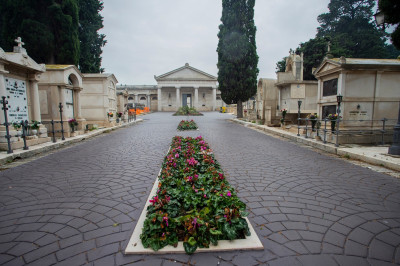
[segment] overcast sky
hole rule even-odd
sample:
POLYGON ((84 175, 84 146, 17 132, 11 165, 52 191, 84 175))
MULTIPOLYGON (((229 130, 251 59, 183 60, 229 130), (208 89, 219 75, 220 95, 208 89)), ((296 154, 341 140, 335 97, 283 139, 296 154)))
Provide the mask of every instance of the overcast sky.
MULTIPOLYGON (((107 45, 103 48, 102 61, 102 66, 107 73, 114 73, 120 84, 139 85, 150 85, 155 84, 154 75, 160 75, 180 67, 186 63, 212 75, 217 76, 218 70, 216 65, 218 59, 216 50, 218 42, 218 34, 222 9, 222 0, 104 0, 104 9, 102 13, 104 20, 104 28, 99 32, 106 35, 107 45)), ((318 26, 317 16, 328 11, 327 6, 330 0, 256 0, 255 11, 255 23, 257 27, 256 39, 259 58, 259 78, 276 78, 275 70, 276 62, 287 56, 290 48, 296 48, 300 42, 304 42, 314 37, 318 26)))

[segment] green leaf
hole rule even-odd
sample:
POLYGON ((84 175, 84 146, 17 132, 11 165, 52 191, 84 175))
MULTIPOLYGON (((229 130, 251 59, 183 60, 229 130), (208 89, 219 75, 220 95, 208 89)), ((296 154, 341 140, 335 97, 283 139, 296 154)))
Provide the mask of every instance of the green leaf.
POLYGON ((222 235, 222 232, 218 230, 216 230, 210 229, 210 233, 213 235, 222 235))
POLYGON ((192 244, 191 246, 188 242, 184 242, 183 245, 186 253, 190 255, 191 254, 192 254, 196 251, 197 247, 197 245, 196 244, 192 246, 192 244))
POLYGON ((188 240, 188 243, 193 246, 193 244, 194 246, 197 242, 194 237, 190 237, 188 240))

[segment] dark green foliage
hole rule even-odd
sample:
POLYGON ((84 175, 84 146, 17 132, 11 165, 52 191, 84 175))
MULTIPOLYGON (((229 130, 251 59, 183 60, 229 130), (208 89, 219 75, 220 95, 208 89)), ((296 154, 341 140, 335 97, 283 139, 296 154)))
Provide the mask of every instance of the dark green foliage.
POLYGON ((222 3, 223 10, 221 20, 222 24, 219 27, 219 33, 218 35, 219 41, 217 50, 218 54, 218 75, 219 89, 221 92, 221 96, 225 103, 238 103, 238 117, 243 117, 241 102, 246 101, 251 97, 256 94, 257 88, 257 76, 259 71, 257 67, 258 61, 255 38, 256 32, 256 28, 254 22, 254 8, 255 0, 223 0, 222 3))
POLYGON ((103 18, 100 14, 100 12, 103 8, 103 3, 98 0, 79 0, 79 19, 80 25, 79 30, 80 48, 81 50, 80 55, 79 66, 80 70, 84 73, 94 73, 103 72, 104 69, 101 69, 101 60, 102 48, 106 43, 104 34, 99 34, 97 31, 103 27, 103 18))
POLYGON ((312 68, 318 67, 327 54, 328 43, 330 43, 330 54, 334 57, 338 57, 342 56, 352 58, 396 58, 399 52, 391 45, 386 44, 385 33, 378 29, 373 19, 373 9, 375 4, 375 0, 331 0, 328 6, 329 12, 319 15, 318 20, 320 24, 316 37, 304 43, 301 43, 295 53, 304 53, 304 80, 310 80, 315 79, 312 73, 312 68))
POLYGON ((391 39, 393 44, 396 48, 400 50, 400 4, 399 0, 379 0, 379 10, 383 12, 385 16, 385 23, 396 25, 396 27, 394 31, 391 35, 391 39))
MULTIPOLYGON (((95 69, 100 70, 101 54, 101 48, 104 44, 104 36, 99 37, 100 41, 85 36, 93 33, 94 27, 98 29, 102 27, 102 18, 98 13, 102 8, 102 3, 97 0, 85 0, 80 9, 80 0, 37 0, 33 1, 29 0, 2 0, 0 7, 0 46, 7 51, 12 51, 15 44, 14 39, 21 37, 28 53, 33 59, 39 63, 54 64, 71 64, 78 65, 82 59, 82 64, 86 66, 85 60, 96 60, 95 67, 88 68, 91 70, 95 69), (80 24, 87 34, 83 34, 82 41, 80 38, 78 29, 80 24), (86 52, 88 46, 96 46, 97 49, 91 49, 90 54, 86 52), (83 47, 83 54, 80 50, 81 44, 83 47), (97 11, 97 17, 93 13, 97 11), (82 21, 79 19, 82 13, 82 21)), ((84 73, 86 69, 82 69, 84 73)))
POLYGON ((152 205, 148 206, 146 218, 140 238, 144 247, 158 250, 168 245, 176 246, 182 240, 186 253, 191 254, 198 248, 208 248, 210 244, 217 245, 219 240, 243 239, 250 234, 247 222, 243 217, 248 216, 245 211, 246 205, 238 198, 234 189, 227 181, 208 144, 200 136, 194 139, 190 137, 184 138, 176 135, 173 140, 171 147, 164 161, 160 175, 157 193, 150 201, 152 205))
POLYGON ((285 72, 286 66, 286 61, 287 57, 284 57, 282 60, 277 62, 276 65, 276 72, 285 72))

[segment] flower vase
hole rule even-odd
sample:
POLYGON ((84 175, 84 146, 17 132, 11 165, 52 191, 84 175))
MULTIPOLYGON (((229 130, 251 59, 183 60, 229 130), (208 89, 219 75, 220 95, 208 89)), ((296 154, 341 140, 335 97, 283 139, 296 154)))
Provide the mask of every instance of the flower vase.
POLYGON ((37 134, 37 130, 36 129, 32 129, 31 132, 33 136, 36 136, 37 134))
POLYGON ((315 128, 317 121, 315 120, 311 120, 312 130, 312 132, 315 132, 316 131, 315 128))
POLYGON ((331 130, 332 134, 334 131, 335 133, 336 121, 331 121, 331 130))

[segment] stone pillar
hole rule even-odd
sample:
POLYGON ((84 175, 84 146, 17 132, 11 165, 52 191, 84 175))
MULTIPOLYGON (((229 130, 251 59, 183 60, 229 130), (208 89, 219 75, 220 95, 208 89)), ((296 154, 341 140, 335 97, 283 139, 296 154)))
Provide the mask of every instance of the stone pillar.
POLYGON ((140 95, 136 94, 135 95, 135 103, 139 103, 139 97, 138 96, 140 95))
POLYGON ((212 107, 213 105, 212 109, 213 107, 212 111, 215 111, 216 109, 216 87, 213 87, 212 90, 212 107))
POLYGON ((161 87, 158 87, 157 92, 158 108, 157 106, 158 111, 162 111, 161 103, 162 105, 161 96, 161 87))
POLYGON ((146 95, 147 101, 147 106, 149 109, 150 110, 151 96, 152 95, 148 94, 146 95))
POLYGON ((31 74, 33 75, 29 75, 30 87, 30 93, 32 110, 32 114, 30 115, 31 119, 37 121, 41 122, 40 103, 39 95, 38 82, 40 78, 40 75, 39 75, 31 74))
POLYGON ((199 86, 195 86, 194 89, 194 108, 198 109, 199 108, 198 105, 198 92, 199 86))
POLYGON ((74 102, 74 111, 76 115, 76 119, 79 120, 86 120, 82 118, 81 109, 81 105, 80 100, 81 96, 80 94, 83 89, 83 88, 78 87, 74 87, 74 93, 75 97, 74 102))
MULTIPOLYGON (((66 115, 65 114, 66 103, 65 99, 64 92, 65 87, 63 86, 58 86, 59 94, 59 102, 61 102, 61 103, 63 107, 63 114, 62 112, 63 121, 66 121, 67 119, 66 115)), ((55 104, 58 115, 55 117, 59 117, 57 118, 53 119, 55 120, 59 120, 61 119, 58 106, 59 106, 59 103, 54 103, 55 104)))
MULTIPOLYGON (((2 70, 2 65, 0 65, 0 97, 5 96, 6 96, 6 89, 5 84, 4 73, 8 73, 6 71, 2 70)), ((0 107, 0 122, 1 124, 5 123, 5 119, 3 109, 2 111, 0 107)))
POLYGON ((178 85, 176 88, 176 112, 179 108, 180 106, 181 108, 180 97, 180 88, 178 85))

